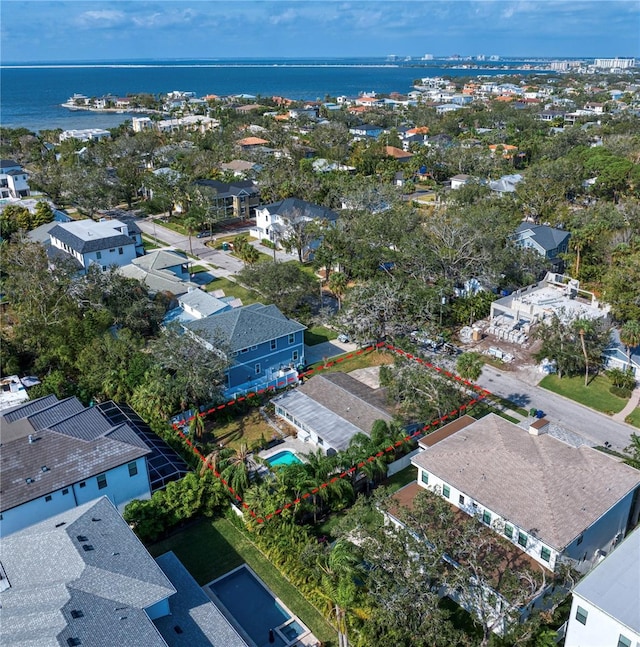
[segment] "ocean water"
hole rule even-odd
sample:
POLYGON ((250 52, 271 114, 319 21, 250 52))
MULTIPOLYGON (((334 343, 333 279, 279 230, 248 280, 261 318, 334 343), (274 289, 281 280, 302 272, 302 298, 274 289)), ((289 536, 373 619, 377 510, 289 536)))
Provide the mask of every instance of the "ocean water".
MULTIPOLYGON (((452 69, 450 64, 435 61, 390 63, 383 59, 362 59, 262 60, 204 60, 53 64, 5 64, 0 67, 0 125, 11 127, 24 127, 34 130, 57 128, 115 127, 131 115, 71 111, 59 105, 75 93, 98 97, 107 94, 122 96, 133 93, 162 94, 173 90, 192 91, 198 96, 209 94, 225 95, 242 93, 265 96, 285 96, 293 99, 308 100, 323 99, 327 96, 353 95, 366 91, 407 93, 411 88, 414 79, 429 76, 469 76, 506 74, 505 70, 494 67, 508 64, 517 67, 517 62, 484 63, 480 69, 452 69)), ((526 74, 532 71, 512 69, 526 74)))

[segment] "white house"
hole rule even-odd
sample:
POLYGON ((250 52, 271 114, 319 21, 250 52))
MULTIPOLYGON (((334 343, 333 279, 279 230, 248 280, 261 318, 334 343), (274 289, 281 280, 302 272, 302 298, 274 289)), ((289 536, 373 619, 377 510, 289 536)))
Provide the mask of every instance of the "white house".
POLYGON ((640 643, 640 529, 636 529, 608 556, 577 584, 573 591, 572 605, 564 643, 565 647, 601 647, 607 645, 622 647, 637 647, 640 643))
POLYGON ((92 141, 97 141, 110 138, 112 134, 108 130, 97 128, 90 128, 86 129, 72 129, 63 131, 59 137, 60 142, 70 139, 75 139, 83 142, 92 141))
POLYGON ((55 396, 50 395, 2 411, 0 417, 2 424, 2 437, 0 445, 0 487, 2 494, 0 501, 0 536, 6 536, 52 516, 94 500, 104 495, 121 510, 130 500, 148 498, 151 494, 150 478, 146 458, 152 451, 127 423, 115 424, 97 407, 86 408, 75 398, 58 401, 55 396))
POLYGON ((0 198, 22 198, 30 195, 30 188, 28 182, 28 174, 16 161, 9 159, 2 159, 0 162, 0 198))
MULTIPOLYGON (((325 207, 294 198, 288 198, 281 201, 256 208, 256 225, 250 229, 250 235, 255 238, 262 239, 268 239, 279 247, 283 248, 282 241, 290 236, 295 228, 299 227, 303 223, 317 222, 327 226, 333 226, 339 217, 335 212, 325 207)), ((308 260, 313 258, 313 253, 320 243, 320 238, 307 242, 302 251, 303 259, 308 260)))
POLYGON ((113 265, 122 266, 129 264, 137 256, 136 248, 141 242, 130 235, 128 225, 118 220, 107 220, 96 222, 90 219, 61 223, 52 228, 49 233, 51 246, 63 252, 76 260, 84 272, 90 265, 97 264, 104 270, 113 265))
POLYGON ((420 486, 438 492, 454 506, 471 515, 479 516, 485 524, 500 533, 532 558, 551 571, 556 571, 561 563, 568 563, 579 572, 586 573, 624 537, 628 527, 637 521, 640 510, 640 472, 615 458, 587 446, 573 447, 545 433, 548 420, 536 421, 528 431, 494 414, 475 421, 470 416, 461 427, 414 457, 411 462, 418 468, 417 482, 420 486))

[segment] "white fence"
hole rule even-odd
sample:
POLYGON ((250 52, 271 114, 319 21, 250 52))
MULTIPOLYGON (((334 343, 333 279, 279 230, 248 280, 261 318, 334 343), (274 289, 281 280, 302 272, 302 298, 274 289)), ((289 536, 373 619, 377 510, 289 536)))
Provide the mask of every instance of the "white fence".
POLYGON ((387 478, 395 474, 405 468, 409 466, 411 462, 411 458, 417 454, 422 450, 418 448, 409 453, 401 458, 389 464, 387 470, 387 478))

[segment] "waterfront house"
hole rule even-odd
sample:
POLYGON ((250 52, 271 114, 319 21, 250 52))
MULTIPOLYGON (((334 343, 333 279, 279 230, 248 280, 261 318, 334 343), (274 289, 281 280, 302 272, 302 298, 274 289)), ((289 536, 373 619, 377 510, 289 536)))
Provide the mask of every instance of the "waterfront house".
POLYGON ((349 128, 349 132, 353 135, 355 139, 376 139, 385 131, 382 127, 369 124, 361 124, 363 125, 355 126, 349 128))
POLYGON ((60 251, 77 262, 82 272, 86 272, 90 265, 98 265, 103 271, 112 265, 121 266, 129 264, 137 255, 136 248, 139 244, 135 237, 130 235, 128 225, 118 220, 107 220, 96 222, 90 219, 85 219, 66 223, 60 223, 51 229, 49 233, 51 247, 60 251))
POLYGON ((201 342, 210 351, 217 352, 217 345, 222 343, 231 354, 231 363, 226 373, 226 395, 230 397, 259 389, 280 387, 297 382, 297 367, 305 362, 303 332, 306 326, 288 318, 274 305, 255 303, 209 316, 184 324, 185 330, 201 342))
POLYGON ((26 645, 117 645, 121 647, 183 647, 187 645, 222 647, 247 647, 247 643, 202 590, 173 553, 166 553, 154 560, 108 499, 103 497, 96 501, 68 510, 2 540, 2 555, 0 565, 0 603, 2 610, 0 642, 4 647, 22 647, 26 645))

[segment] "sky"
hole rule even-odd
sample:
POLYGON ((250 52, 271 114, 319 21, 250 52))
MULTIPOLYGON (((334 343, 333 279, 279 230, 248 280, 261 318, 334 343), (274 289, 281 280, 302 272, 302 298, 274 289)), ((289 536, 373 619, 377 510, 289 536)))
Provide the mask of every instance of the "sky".
POLYGON ((640 57, 640 0, 370 0, 355 2, 336 0, 155 0, 1 0, 0 5, 0 62, 115 61, 136 59, 305 58, 412 56, 484 55, 546 57, 640 57))

